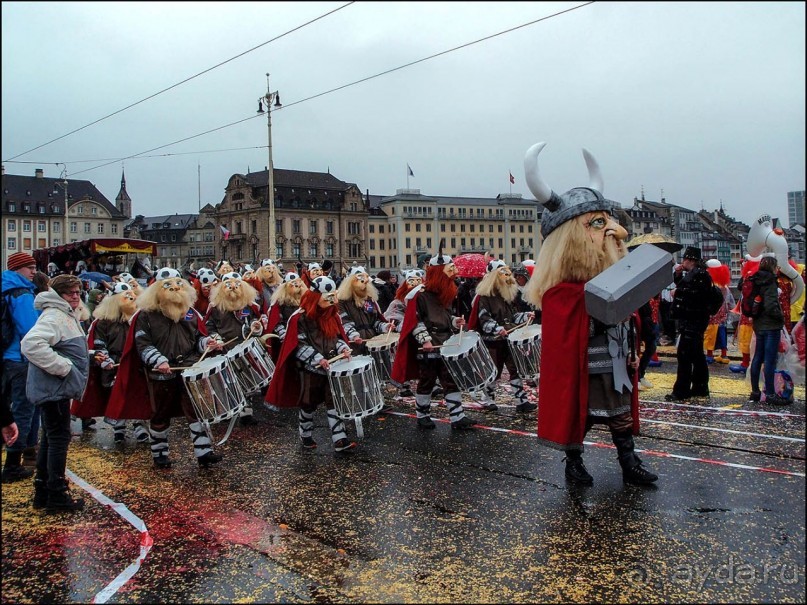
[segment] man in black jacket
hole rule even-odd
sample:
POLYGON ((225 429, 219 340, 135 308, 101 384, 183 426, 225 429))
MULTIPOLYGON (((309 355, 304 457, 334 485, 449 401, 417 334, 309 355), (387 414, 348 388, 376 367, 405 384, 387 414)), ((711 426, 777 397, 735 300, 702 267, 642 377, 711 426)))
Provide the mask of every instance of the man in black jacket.
POLYGON ((689 246, 684 253, 682 262, 674 268, 674 281, 676 285, 671 310, 672 317, 678 321, 679 339, 677 351, 677 376, 671 393, 665 396, 666 401, 681 401, 693 397, 709 397, 709 373, 703 348, 703 339, 710 315, 707 305, 712 284, 712 280, 701 257, 701 249, 689 246))

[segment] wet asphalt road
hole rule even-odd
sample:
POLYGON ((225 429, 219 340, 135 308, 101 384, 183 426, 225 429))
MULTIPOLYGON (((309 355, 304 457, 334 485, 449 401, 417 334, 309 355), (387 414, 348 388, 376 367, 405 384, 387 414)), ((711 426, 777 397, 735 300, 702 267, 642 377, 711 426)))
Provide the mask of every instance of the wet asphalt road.
MULTIPOLYGON (((453 602, 803 602, 805 598, 805 387, 797 388, 797 402, 785 409, 746 402, 748 385, 724 366, 712 366, 712 399, 670 405, 663 398, 674 382, 674 360, 663 356, 664 364, 647 372, 655 388, 642 392, 642 436, 636 442, 646 466, 661 476, 655 489, 624 486, 608 433, 595 428, 588 436, 585 461, 596 482, 589 488, 574 488, 564 482, 562 454, 537 444, 534 419, 516 415, 507 388, 497 391, 498 413, 482 414, 467 397, 468 415, 481 424, 474 432, 453 432, 446 421, 426 433, 415 428, 413 399, 391 400, 392 413, 363 419, 364 436, 355 454, 333 454, 323 409, 315 415, 318 450, 304 452, 298 445, 296 410, 256 411, 260 425, 235 428, 228 442, 219 448, 226 460, 209 470, 196 467, 185 421, 176 420, 170 438, 175 466, 169 471, 153 471, 149 450, 129 435, 123 447, 113 444, 111 428, 99 422, 97 431, 87 431, 71 444, 68 467, 79 483, 72 490, 87 500, 84 512, 51 516, 31 509, 32 485, 27 481, 2 486, 2 602, 355 602, 414 603, 453 602)), ((434 419, 447 419, 445 406, 434 407, 434 419)))

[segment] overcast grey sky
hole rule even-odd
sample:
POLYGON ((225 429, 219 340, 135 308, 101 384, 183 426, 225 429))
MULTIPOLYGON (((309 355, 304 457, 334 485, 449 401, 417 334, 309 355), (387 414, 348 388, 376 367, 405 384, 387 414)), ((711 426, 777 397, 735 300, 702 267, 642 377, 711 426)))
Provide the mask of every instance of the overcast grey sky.
POLYGON ((96 3, 2 2, 2 158, 7 174, 32 174, 37 167, 56 178, 64 161, 71 177, 91 180, 111 201, 117 196, 123 164, 135 213, 195 212, 200 203, 219 203, 229 176, 267 166, 267 118, 260 117, 144 155, 151 156, 115 161, 257 115, 257 99, 266 93, 266 71, 285 108, 272 112, 273 161, 276 168, 327 172, 372 194, 389 195, 406 186, 407 163, 415 173, 408 186, 428 195, 493 197, 510 191, 509 172, 516 178, 511 190, 532 199, 524 181, 523 154, 534 142, 547 141, 540 163, 545 180, 558 192, 589 183, 580 147, 587 147, 600 162, 607 196, 628 207, 644 188, 645 196, 696 209, 724 209, 747 224, 765 211, 787 222, 786 192, 805 189, 805 4, 801 2, 638 3, 602 2, 390 3, 358 2, 96 3), (29 151, 295 29, 299 29, 136 106, 33 151, 29 151), (537 23, 316 98, 310 97, 540 19, 537 23))

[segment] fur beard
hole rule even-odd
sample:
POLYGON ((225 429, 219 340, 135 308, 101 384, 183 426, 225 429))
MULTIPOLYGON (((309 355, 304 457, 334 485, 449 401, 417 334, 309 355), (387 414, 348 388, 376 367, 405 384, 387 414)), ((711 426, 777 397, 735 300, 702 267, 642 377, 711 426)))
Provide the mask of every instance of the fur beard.
POLYGON ((445 308, 450 308, 457 294, 457 286, 452 278, 448 277, 443 270, 443 266, 429 266, 424 284, 424 289, 429 292, 433 293, 438 299, 441 305, 445 308))
POLYGON ((276 292, 276 297, 273 296, 272 303, 276 303, 282 305, 290 305, 299 306, 304 290, 296 290, 290 287, 286 284, 282 284, 276 292))
POLYGON ((321 308, 318 304, 321 297, 317 292, 308 291, 304 295, 301 301, 301 306, 307 317, 316 321, 324 335, 328 338, 333 338, 340 334, 340 328, 341 322, 338 305, 331 305, 325 309, 321 308))
POLYGON ((163 315, 167 317, 176 323, 184 318, 192 304, 190 298, 185 293, 181 292, 170 292, 160 297, 159 308, 163 315))
POLYGON ((262 283, 268 286, 275 286, 279 285, 282 281, 282 279, 277 271, 277 270, 272 271, 268 270, 264 267, 258 268, 257 275, 262 283))
POLYGON ((498 296, 507 302, 512 302, 515 298, 518 292, 518 286, 512 277, 505 278, 496 272, 486 273, 486 275, 475 288, 476 295, 485 296, 498 296), (509 284, 507 280, 512 280, 509 284))
POLYGON ((252 287, 245 283, 242 283, 241 287, 235 290, 230 290, 223 285, 217 288, 211 302, 215 306, 225 312, 235 311, 239 311, 245 308, 256 299, 257 293, 252 287))
POLYGON ((412 289, 405 280, 402 285, 400 285, 396 292, 395 297, 398 300, 403 302, 406 296, 412 289))

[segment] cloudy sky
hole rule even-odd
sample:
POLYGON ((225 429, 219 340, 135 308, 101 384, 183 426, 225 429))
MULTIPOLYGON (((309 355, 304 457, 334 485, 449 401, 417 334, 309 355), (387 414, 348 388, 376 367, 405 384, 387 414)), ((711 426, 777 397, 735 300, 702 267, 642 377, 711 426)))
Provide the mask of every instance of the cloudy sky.
POLYGON ((540 164, 545 180, 558 192, 588 183, 581 147, 589 148, 601 166, 607 196, 628 207, 640 194, 697 210, 723 208, 747 224, 766 211, 787 223, 786 192, 805 189, 805 4, 800 2, 635 3, 603 2, 390 3, 358 2, 63 3, 2 2, 2 160, 8 174, 33 174, 36 167, 57 178, 64 162, 71 177, 90 180, 112 201, 118 193, 123 165, 135 213, 195 212, 200 204, 221 202, 229 176, 267 166, 267 119, 256 115, 258 98, 267 92, 267 71, 272 91, 279 91, 283 107, 272 113, 273 160, 276 168, 329 172, 371 194, 390 195, 407 186, 407 164, 413 169, 408 185, 430 195, 491 197, 510 192, 509 171, 516 177, 511 191, 532 199, 524 181, 523 154, 534 142, 547 141, 540 164))

